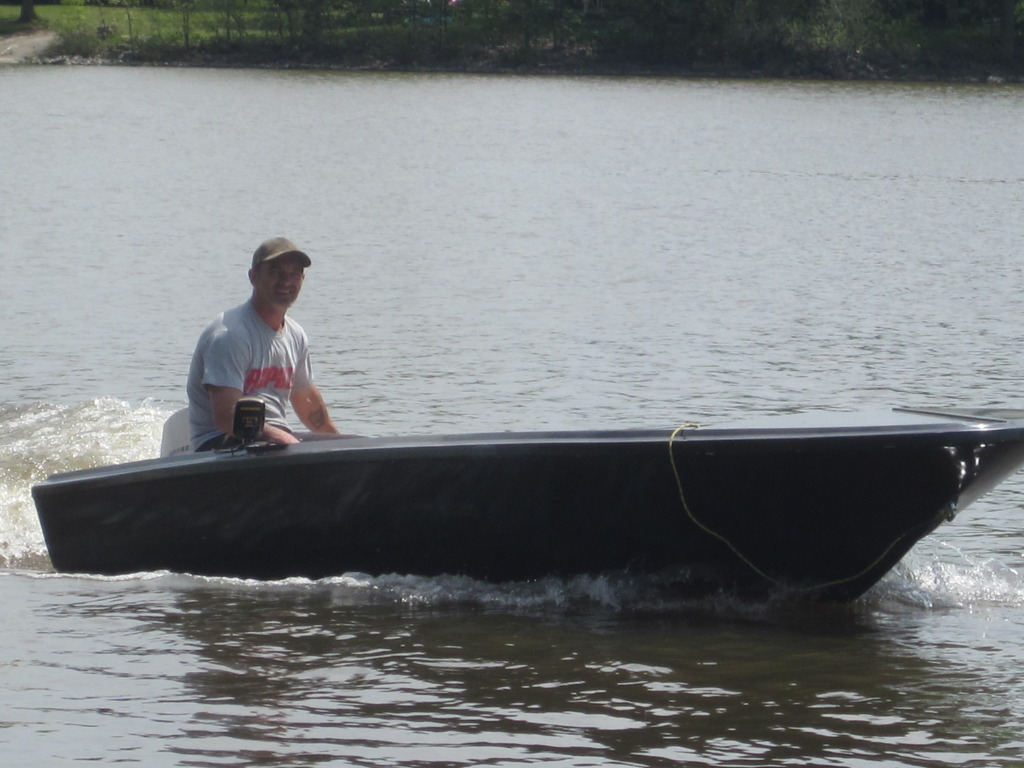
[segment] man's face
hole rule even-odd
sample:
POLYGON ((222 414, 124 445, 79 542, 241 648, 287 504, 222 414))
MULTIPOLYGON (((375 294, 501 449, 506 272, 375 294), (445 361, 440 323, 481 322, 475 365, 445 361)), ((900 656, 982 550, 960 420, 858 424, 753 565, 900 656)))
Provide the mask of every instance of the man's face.
POLYGON ((286 309, 292 305, 299 296, 304 278, 304 270, 300 257, 285 255, 261 264, 250 272, 250 280, 254 289, 254 299, 286 309))

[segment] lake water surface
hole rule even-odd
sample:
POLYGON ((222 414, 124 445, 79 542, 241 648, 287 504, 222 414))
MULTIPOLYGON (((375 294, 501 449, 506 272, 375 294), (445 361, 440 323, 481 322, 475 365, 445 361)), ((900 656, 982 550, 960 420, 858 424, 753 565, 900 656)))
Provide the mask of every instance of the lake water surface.
POLYGON ((1024 282, 1024 87, 326 73, 24 66, 0 68, 0 239, 7 254, 0 294, 7 318, 0 354, 0 582, 5 608, 0 640, 0 755, 30 765, 139 763, 149 766, 767 766, 1021 766, 1024 745, 1024 477, 1015 477, 930 537, 860 602, 843 607, 670 600, 625 577, 488 585, 464 579, 348 574, 317 582, 260 583, 158 573, 112 579, 52 574, 28 491, 50 472, 155 456, 163 418, 184 403, 184 378, 195 337, 215 313, 246 298, 249 254, 264 237, 286 234, 313 256, 303 294, 293 312, 312 337, 318 382, 341 429, 368 434, 715 424, 747 414, 948 405, 1020 407, 1020 287, 1024 282))

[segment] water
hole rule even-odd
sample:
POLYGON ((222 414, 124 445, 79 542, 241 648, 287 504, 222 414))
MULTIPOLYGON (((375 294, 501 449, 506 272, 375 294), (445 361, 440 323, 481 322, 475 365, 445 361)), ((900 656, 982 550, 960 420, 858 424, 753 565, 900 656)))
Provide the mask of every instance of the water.
POLYGON ((260 583, 157 573, 113 579, 52 574, 29 495, 29 486, 52 472, 152 456, 164 417, 184 403, 184 373, 197 334, 214 313, 245 298, 248 255, 267 235, 289 235, 315 260, 294 313, 311 334, 319 383, 342 430, 372 434, 716 423, 752 412, 948 405, 1021 407, 1017 387, 1024 194, 1020 88, 569 78, 527 78, 143 69, 0 67, 0 233, 8 256, 0 293, 7 320, 0 361, 9 392, 0 402, 0 580, 7 610, 0 638, 1 754, 34 765, 122 762, 162 766, 461 765, 661 766, 666 765, 1020 766, 1024 743, 1022 478, 1012 479, 917 547, 898 569, 854 606, 822 607, 665 599, 640 580, 602 577, 491 586, 465 579, 347 574, 319 582, 260 583))

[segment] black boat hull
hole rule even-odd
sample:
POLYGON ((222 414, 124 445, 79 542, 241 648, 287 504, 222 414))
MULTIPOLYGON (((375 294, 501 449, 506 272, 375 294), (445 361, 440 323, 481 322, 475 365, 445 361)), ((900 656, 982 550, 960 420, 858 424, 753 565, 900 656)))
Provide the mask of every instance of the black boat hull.
POLYGON ((886 573, 920 539, 1024 463, 1024 423, 993 418, 932 417, 909 413, 900 425, 515 434, 318 441, 278 450, 183 456, 55 476, 32 489, 53 565, 59 571, 115 574, 159 570, 262 579, 299 576, 313 579, 346 573, 458 574, 503 581, 612 572, 673 573, 690 587, 753 593, 777 592, 833 600, 855 599, 886 573))

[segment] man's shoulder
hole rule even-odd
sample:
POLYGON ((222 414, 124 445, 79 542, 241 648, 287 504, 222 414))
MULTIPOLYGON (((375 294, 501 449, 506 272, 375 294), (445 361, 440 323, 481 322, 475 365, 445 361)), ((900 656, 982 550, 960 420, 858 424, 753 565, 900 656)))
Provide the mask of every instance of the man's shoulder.
POLYGON ((303 336, 305 336, 305 331, 300 323, 289 315, 285 315, 285 324, 286 328, 293 332, 303 336))
POLYGON ((255 315, 250 302, 246 301, 239 305, 225 311, 219 316, 223 324, 230 325, 248 324, 255 315))
POLYGON ((308 345, 308 339, 305 331, 301 325, 295 320, 289 316, 285 317, 285 331, 294 343, 304 347, 308 345))
POLYGON ((238 331, 243 330, 248 326, 250 321, 249 317, 250 311, 246 303, 242 304, 222 312, 211 320, 206 329, 208 335, 215 334, 219 334, 228 331, 238 331))
POLYGON ((234 346, 248 346, 251 335, 250 327, 245 304, 224 311, 216 316, 206 327, 201 335, 197 346, 202 349, 221 348, 225 345, 234 346))

